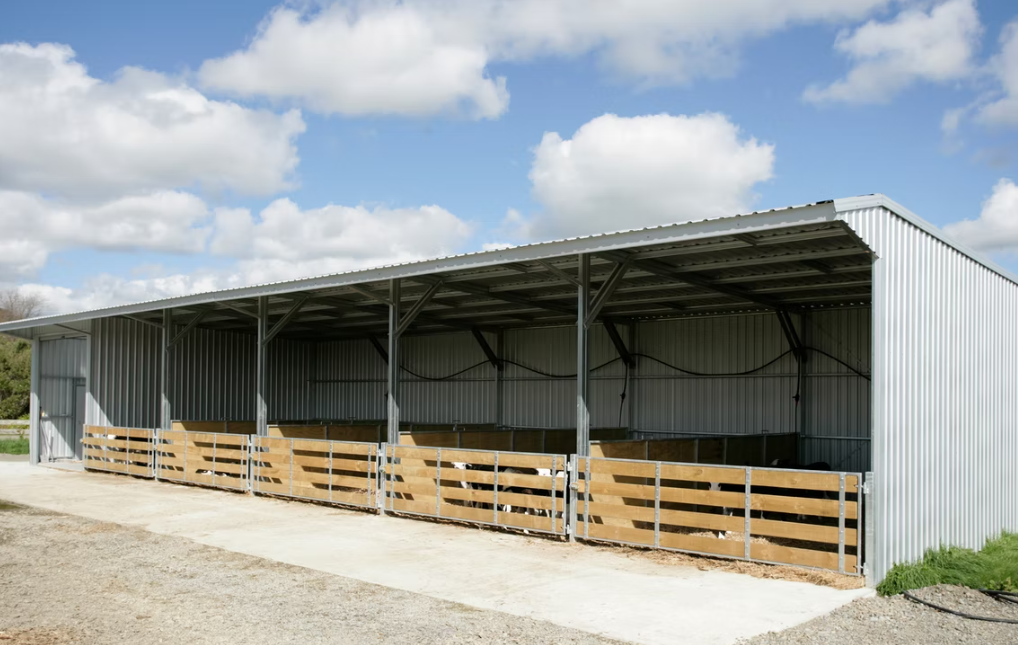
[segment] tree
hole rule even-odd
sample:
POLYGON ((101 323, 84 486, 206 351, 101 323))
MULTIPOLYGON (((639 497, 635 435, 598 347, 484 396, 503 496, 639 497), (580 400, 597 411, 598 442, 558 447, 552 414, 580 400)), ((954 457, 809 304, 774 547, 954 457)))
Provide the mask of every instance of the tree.
POLYGON ((23 292, 16 289, 0 290, 0 322, 5 322, 33 317, 39 315, 43 309, 44 299, 37 294, 23 292))
MULTIPOLYGON (((24 340, 0 334, 0 419, 18 419, 28 414, 30 399, 31 358, 31 345, 24 340)), ((24 293, 15 289, 0 291, 0 322, 4 322, 37 316, 43 309, 44 301, 38 294, 24 293)))

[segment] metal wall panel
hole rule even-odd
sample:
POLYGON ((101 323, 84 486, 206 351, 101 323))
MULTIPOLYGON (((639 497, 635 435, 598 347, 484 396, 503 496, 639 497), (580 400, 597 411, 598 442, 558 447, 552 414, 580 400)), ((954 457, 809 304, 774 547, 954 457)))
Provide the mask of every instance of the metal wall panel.
POLYGON ((642 431, 673 432, 704 434, 754 434, 764 432, 796 432, 798 422, 795 395, 798 366, 774 314, 751 314, 738 316, 710 317, 646 323, 639 325, 637 351, 688 371, 710 375, 743 373, 779 359, 763 370, 740 376, 700 376, 682 373, 649 358, 639 358, 635 382, 637 418, 636 427, 642 431))
MULTIPOLYGON (((403 371, 401 413, 401 421, 412 423, 494 423, 496 416, 496 373, 471 333, 458 333, 421 337, 406 337, 401 348, 403 366, 412 372, 403 371), (454 378, 438 381, 428 380, 458 374, 454 378)), ((386 364, 368 340, 319 343, 316 350, 315 393, 317 400, 317 417, 329 419, 385 419, 386 364)), ((493 348, 497 337, 487 333, 486 338, 493 348)))
MULTIPOLYGON (((254 335, 203 329, 198 328, 191 332, 170 349, 170 397, 172 418, 192 420, 253 420, 255 416, 257 341, 254 335)), ((270 420, 303 420, 315 417, 311 402, 311 390, 308 383, 313 345, 276 338, 269 343, 267 371, 267 401, 270 420)))
POLYGON ((40 444, 40 459, 44 461, 55 459, 69 459, 80 455, 81 427, 85 421, 76 396, 78 386, 84 387, 87 375, 88 357, 88 346, 86 338, 65 338, 67 339, 44 340, 39 343, 38 381, 40 444))
MULTIPOLYGON (((871 468, 869 435, 872 415, 870 382, 839 362, 818 352, 810 352, 806 367, 807 378, 803 381, 801 406, 803 410, 801 453, 800 458, 803 463, 826 462, 835 470, 867 471, 871 468)), ((869 307, 812 312, 802 330, 804 343, 838 358, 863 374, 870 374, 872 353, 872 311, 869 307)))
POLYGON ((869 558, 871 581, 880 581, 893 563, 916 560, 928 548, 948 544, 980 549, 986 539, 1004 530, 1018 531, 1018 488, 1014 484, 1014 466, 1018 461, 1018 336, 1012 327, 1018 318, 1018 285, 882 208, 871 208, 839 214, 875 252, 873 310, 873 466, 875 486, 871 511, 875 520, 875 551, 869 558))
POLYGON ((123 318, 106 318, 94 320, 92 339, 92 375, 90 387, 95 403, 95 424, 128 427, 153 428, 159 426, 160 402, 160 376, 162 331, 154 327, 123 318))
MULTIPOLYGON (((545 376, 513 364, 507 364, 504 377, 505 423, 510 426, 563 428, 576 427, 576 327, 509 330, 505 332, 504 357, 521 365, 540 370, 545 376), (546 375, 562 375, 566 378, 555 378, 546 375)), ((620 397, 625 381, 626 370, 602 325, 592 325, 589 335, 591 368, 589 405, 591 427, 613 427, 619 425, 620 397)), ((623 407, 622 425, 628 425, 628 404, 623 407)))

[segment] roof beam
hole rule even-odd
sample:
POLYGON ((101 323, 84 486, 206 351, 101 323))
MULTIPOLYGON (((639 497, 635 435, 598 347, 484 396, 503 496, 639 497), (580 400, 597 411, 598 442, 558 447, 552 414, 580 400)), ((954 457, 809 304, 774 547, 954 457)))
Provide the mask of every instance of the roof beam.
POLYGON ((242 314, 255 320, 257 320, 258 316, 257 312, 253 311, 232 303, 228 302, 220 302, 218 304, 225 308, 242 314))
POLYGON ((132 314, 123 314, 122 317, 144 324, 160 329, 163 329, 163 325, 146 319, 140 316, 132 314))
POLYGON ((481 331, 476 327, 471 330, 471 332, 474 337, 489 361, 498 371, 502 371, 504 368, 504 363, 496 354, 492 349, 481 331))
POLYGON ((173 338, 167 343, 168 347, 173 347, 197 326, 197 325, 210 311, 206 309, 200 311, 193 317, 191 319, 180 332, 173 336, 173 338))
MULTIPOLYGON (((641 260, 637 259, 634 263, 642 269, 659 276, 683 282, 735 298, 748 301, 762 306, 774 309, 781 309, 785 306, 779 301, 763 296, 758 295, 744 289, 720 284, 708 278, 685 271, 681 271, 674 267, 658 260, 641 260)), ((599 255, 620 262, 625 260, 628 255, 623 252, 600 253, 599 255)))
MULTIPOLYGON (((527 297, 515 295, 510 293, 494 293, 488 288, 465 281, 458 281, 454 284, 446 286, 451 290, 461 292, 528 307, 529 308, 543 309, 575 316, 575 309, 567 306, 562 306, 545 303, 538 303, 527 297)), ((415 281, 432 284, 443 279, 430 276, 419 276, 412 279, 415 281)))
POLYGON ((546 260, 537 260, 536 262, 554 275, 574 286, 580 287, 580 282, 576 277, 557 267, 546 260))
POLYGON ((607 320, 603 322, 604 327, 624 364, 631 369, 636 367, 636 363, 635 359, 631 354, 626 346, 613 321, 607 320))
POLYGON ((402 335, 419 315, 424 307, 427 305, 442 286, 442 281, 438 280, 432 284, 430 288, 418 299, 401 319, 396 330, 397 337, 402 335))
POLYGON ((609 277, 603 282, 590 305, 584 324, 588 327, 596 320, 601 310, 610 298, 630 266, 632 258, 628 255, 623 261, 616 265, 609 277))
POLYGON ((266 346, 291 320, 309 300, 309 296, 304 296, 296 300, 288 312, 267 331, 261 343, 266 346))
POLYGON ((349 289, 366 297, 373 301, 386 305, 390 305, 391 301, 389 298, 376 293, 368 289, 355 285, 348 285, 349 289))

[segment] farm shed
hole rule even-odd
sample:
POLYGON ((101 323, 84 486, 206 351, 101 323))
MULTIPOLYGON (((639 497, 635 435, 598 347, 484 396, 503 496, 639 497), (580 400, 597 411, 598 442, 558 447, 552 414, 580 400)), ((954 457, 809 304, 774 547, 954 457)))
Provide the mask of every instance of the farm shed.
POLYGON ((1018 318, 1018 278, 958 244, 884 195, 873 195, 717 219, 581 238, 8 323, 0 331, 33 341, 31 461, 77 458, 102 469, 281 494, 361 505, 421 513, 456 512, 456 518, 544 531, 542 521, 500 512, 500 467, 544 468, 553 476, 501 475, 550 494, 550 502, 511 493, 549 516, 548 530, 639 544, 864 572, 874 585, 894 563, 918 558, 926 548, 948 543, 977 548, 1000 530, 1018 530, 1018 494, 1011 471, 1018 460, 1018 340, 1010 324, 1018 318), (750 535, 797 537, 794 519, 752 517, 751 508, 824 514, 833 503, 829 521, 801 528, 834 550, 800 559, 803 549, 751 544, 750 535), (744 546, 709 537, 665 535, 667 521, 728 533, 745 525, 744 546), (824 462, 836 473, 787 476, 766 468, 775 458, 801 464, 824 462), (828 498, 789 505, 771 494, 775 487, 808 487, 809 481, 828 498), (730 507, 745 494, 745 514, 698 517, 702 503, 730 507), (354 479, 358 472, 371 481, 356 492, 335 493, 334 478, 354 479), (612 500, 624 500, 623 511, 595 526, 592 515, 610 512, 612 500), (574 486, 568 493, 553 474, 568 464, 574 486), (436 488, 426 498, 416 480, 436 488))

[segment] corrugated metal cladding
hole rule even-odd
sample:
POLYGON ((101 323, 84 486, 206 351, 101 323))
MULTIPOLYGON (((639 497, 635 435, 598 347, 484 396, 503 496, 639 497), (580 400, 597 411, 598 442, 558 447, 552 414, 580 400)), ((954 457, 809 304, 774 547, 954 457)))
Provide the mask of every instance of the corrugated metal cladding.
MULTIPOLYGON (((412 423, 493 423, 496 417, 496 371, 470 333, 458 333, 421 337, 408 337, 403 340, 401 350, 403 367, 401 413, 402 421, 412 423), (431 379, 441 379, 456 374, 452 378, 436 381, 431 379)), ((316 377, 317 417, 332 419, 385 419, 386 364, 374 347, 366 340, 319 343, 316 353, 316 377)), ((489 344, 495 348, 497 340, 495 334, 485 334, 489 344)))
POLYGON ((96 424, 126 427, 156 428, 159 423, 160 402, 161 330, 129 319, 108 318, 94 320, 92 338, 92 376, 90 386, 96 405, 95 420, 96 424))
POLYGON ((81 426, 84 422, 84 391, 87 374, 88 346, 85 338, 70 338, 41 341, 39 345, 39 365, 40 449, 40 461, 80 457, 81 426))
MULTIPOLYGON (((251 335, 195 329, 170 349, 169 393, 172 419, 249 420, 254 418, 256 342, 251 335)), ((129 319, 97 319, 93 339, 93 377, 91 387, 98 409, 96 422, 115 426, 158 427, 159 420, 162 331, 129 319)), ((310 379, 313 345, 278 339, 269 344, 267 401, 272 419, 308 419, 314 417, 310 379)))
POLYGON ((985 540, 1003 530, 1018 530, 1018 486, 1014 486, 1014 469, 1018 459, 1018 337, 1013 326, 1018 317, 1018 286, 903 219, 878 207, 839 214, 879 256, 874 265, 873 409, 874 473, 875 553, 868 557, 874 580, 881 580, 892 563, 915 560, 928 548, 948 543, 979 549, 985 540))
MULTIPOLYGON (((504 376, 504 418, 507 425, 527 427, 576 427, 576 326, 552 328, 509 330, 505 332, 503 358, 518 364, 507 364, 504 376), (543 376, 520 365, 542 371, 543 376)), ((613 427, 619 425, 620 397, 625 381, 626 370, 602 325, 593 325, 589 332, 591 374, 589 404, 592 427, 613 427)), ((622 407, 622 425, 628 425, 628 404, 622 407)), ((626 330, 621 327, 620 332, 625 337, 626 330)))
MULTIPOLYGON (((804 418, 801 424, 801 460, 805 463, 826 462, 835 470, 865 472, 871 468, 870 429, 872 415, 870 382, 837 361, 818 352, 810 352, 806 367, 807 378, 802 382, 801 403, 804 418)), ((872 310, 867 308, 811 312, 801 331, 805 345, 816 348, 849 364, 857 371, 867 375, 871 374, 872 342, 872 310)))
POLYGON ((735 434, 797 431, 797 410, 794 398, 798 369, 776 316, 760 314, 665 321, 641 324, 637 333, 637 352, 654 358, 639 357, 635 389, 636 394, 637 424, 640 430, 702 434, 735 434), (659 361, 699 374, 715 375, 747 372, 775 360, 779 360, 759 371, 741 376, 700 376, 681 373, 659 361))

